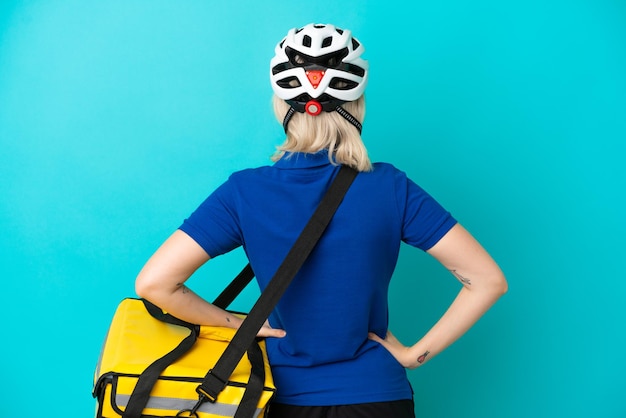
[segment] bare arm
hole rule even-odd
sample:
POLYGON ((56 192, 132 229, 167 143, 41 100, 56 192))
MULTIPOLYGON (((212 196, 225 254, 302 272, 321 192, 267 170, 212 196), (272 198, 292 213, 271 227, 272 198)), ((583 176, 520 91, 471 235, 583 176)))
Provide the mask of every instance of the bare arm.
MULTIPOLYGON (((188 278, 202 265, 210 259, 209 255, 190 237, 182 231, 178 230, 173 233, 151 257, 140 272, 135 283, 136 292, 139 296, 148 300, 173 315, 183 320, 196 324, 238 328, 243 320, 211 304, 189 289, 185 284, 188 278)), ((268 324, 259 332, 259 336, 267 336, 279 337, 284 336, 284 331, 270 328, 268 324)))
POLYGON ((428 252, 446 267, 462 284, 461 290, 446 312, 428 332, 412 346, 406 348, 390 333, 383 339, 371 333, 369 337, 385 346, 403 366, 410 368, 418 367, 438 354, 463 335, 507 290, 507 283, 502 272, 490 255, 483 248, 461 225, 457 224, 434 246, 428 252))

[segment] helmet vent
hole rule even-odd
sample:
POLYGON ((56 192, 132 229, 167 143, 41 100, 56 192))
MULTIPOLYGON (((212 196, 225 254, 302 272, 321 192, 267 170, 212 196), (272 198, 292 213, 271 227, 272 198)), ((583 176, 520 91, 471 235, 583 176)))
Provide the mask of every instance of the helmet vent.
POLYGON ((326 27, 326 25, 314 25, 314 28, 321 29, 326 27))
POLYGON ((299 81, 297 77, 293 76, 277 81, 277 84, 283 88, 288 88, 286 89, 292 88, 296 88, 301 86, 301 84, 299 81))
POLYGON ((358 41, 353 38, 352 39, 352 44, 353 50, 359 49, 358 48, 360 45, 358 41))
POLYGON ((344 32, 342 29, 336 28, 336 30, 341 36, 344 32))
POLYGON ((327 37, 323 40, 322 44, 322 48, 328 47, 332 45, 332 37, 327 37))
POLYGON ((305 35, 302 42, 305 47, 311 47, 312 40, 310 36, 309 35, 305 35))
POLYGON ((351 80, 349 80, 342 78, 337 77, 332 79, 330 83, 330 87, 339 90, 347 90, 355 88, 359 85, 355 82, 351 80))
POLYGON ((282 63, 277 65, 272 68, 272 74, 275 75, 288 69, 288 67, 287 63, 282 63))

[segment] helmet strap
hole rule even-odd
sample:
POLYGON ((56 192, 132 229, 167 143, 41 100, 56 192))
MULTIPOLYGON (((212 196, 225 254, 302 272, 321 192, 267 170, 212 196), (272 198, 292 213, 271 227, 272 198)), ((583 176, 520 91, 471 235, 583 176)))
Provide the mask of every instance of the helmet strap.
POLYGON ((283 126, 285 133, 287 133, 288 125, 289 122, 295 113, 296 112, 294 108, 292 107, 290 107, 285 116, 283 122, 283 126))
MULTIPOLYGON (((351 114, 341 106, 337 106, 335 110, 345 119, 350 122, 358 131, 360 135, 362 131, 362 124, 351 114)), ((296 111, 293 106, 290 107, 285 116, 283 122, 283 126, 285 133, 287 133, 288 127, 289 122, 295 113, 296 111)))
POLYGON ((359 134, 361 134, 362 130, 362 124, 351 114, 342 107, 341 106, 337 106, 336 111, 349 122, 358 130, 359 134))

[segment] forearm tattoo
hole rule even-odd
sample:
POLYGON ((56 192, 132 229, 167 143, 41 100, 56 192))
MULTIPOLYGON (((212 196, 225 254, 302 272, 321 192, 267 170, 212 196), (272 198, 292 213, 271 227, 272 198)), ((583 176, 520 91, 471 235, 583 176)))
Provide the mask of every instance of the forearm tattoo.
POLYGON ((464 277, 455 270, 450 270, 450 271, 460 282, 469 286, 470 284, 471 286, 471 282, 469 278, 464 277))
POLYGON ((426 351, 426 352, 419 356, 417 360, 420 364, 424 363, 426 361, 426 357, 431 353, 428 351, 426 351))

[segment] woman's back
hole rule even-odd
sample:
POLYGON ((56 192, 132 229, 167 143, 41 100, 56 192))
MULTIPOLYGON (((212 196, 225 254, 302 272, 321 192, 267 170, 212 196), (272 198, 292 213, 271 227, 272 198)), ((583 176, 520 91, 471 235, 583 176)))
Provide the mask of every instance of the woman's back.
MULTIPOLYGON (((369 331, 385 335, 387 328, 387 290, 397 259, 401 241, 427 249, 455 223, 451 216, 401 172, 389 164, 376 164, 372 172, 359 173, 324 234, 270 317, 271 326, 288 331, 285 338, 267 340, 268 352, 279 391, 279 402, 307 405, 328 404, 329 396, 352 403, 391 400, 410 393, 404 370, 380 345, 368 339, 369 331)), ((326 151, 313 154, 294 154, 285 156, 273 166, 237 172, 201 205, 181 227, 213 257, 243 245, 262 288, 268 283, 340 168, 330 163, 326 151), (212 238, 203 242, 203 236, 212 238)))

